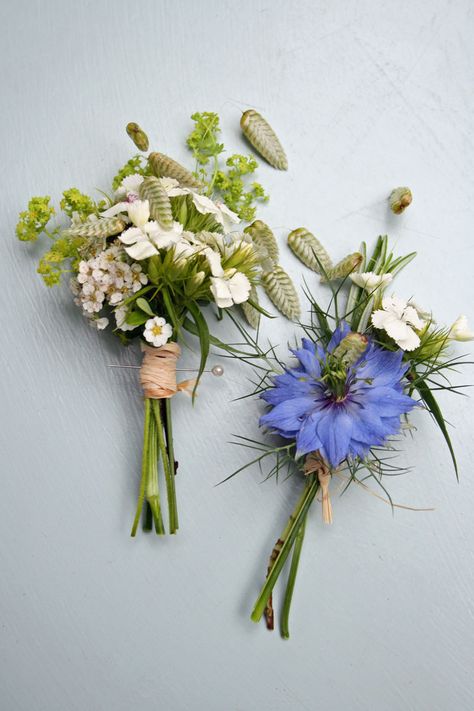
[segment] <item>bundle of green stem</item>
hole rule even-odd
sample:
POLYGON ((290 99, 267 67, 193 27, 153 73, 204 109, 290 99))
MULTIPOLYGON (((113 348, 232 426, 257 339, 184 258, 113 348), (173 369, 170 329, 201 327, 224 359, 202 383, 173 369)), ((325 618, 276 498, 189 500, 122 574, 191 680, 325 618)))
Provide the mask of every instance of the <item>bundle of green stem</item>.
POLYGON ((274 625, 274 614, 272 594, 273 589, 291 553, 292 555, 283 602, 280 620, 280 631, 283 638, 289 638, 289 616, 294 589, 305 532, 306 520, 312 503, 320 488, 320 484, 317 473, 313 472, 306 477, 304 489, 281 535, 278 539, 273 549, 270 557, 266 580, 255 603, 251 616, 253 622, 259 622, 263 615, 265 616, 267 628, 273 631, 274 625))
POLYGON ((172 427, 171 398, 180 390, 185 390, 194 385, 196 381, 186 381, 180 384, 176 383, 176 363, 180 353, 180 347, 174 342, 170 342, 160 348, 151 348, 143 345, 144 357, 140 372, 140 378, 144 393, 144 433, 141 480, 137 507, 131 535, 135 536, 144 507, 144 530, 150 530, 154 527, 157 534, 161 535, 165 533, 159 487, 159 463, 161 463, 166 486, 169 532, 174 535, 178 528, 178 519, 175 484, 176 464, 174 454, 172 427))
POLYGON ((144 510, 143 530, 150 530, 154 527, 156 534, 161 535, 166 533, 163 519, 158 476, 160 459, 165 480, 168 511, 169 534, 176 534, 178 527, 178 518, 175 483, 175 478, 177 466, 174 457, 172 430, 171 399, 155 399, 146 397, 144 401, 145 410, 144 419, 144 433, 140 489, 135 517, 131 533, 132 537, 136 535, 141 516, 144 510))

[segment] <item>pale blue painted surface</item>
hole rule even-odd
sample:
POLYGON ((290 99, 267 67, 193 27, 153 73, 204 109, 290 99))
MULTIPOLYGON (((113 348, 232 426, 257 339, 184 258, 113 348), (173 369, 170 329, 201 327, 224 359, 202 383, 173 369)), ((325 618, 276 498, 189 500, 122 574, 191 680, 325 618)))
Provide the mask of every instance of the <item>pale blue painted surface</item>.
MULTIPOLYGON (((224 379, 208 380, 194 412, 184 397, 175 402, 175 424, 180 465, 178 488, 182 529, 177 539, 128 538, 137 487, 141 432, 141 401, 133 373, 108 370, 107 363, 130 359, 113 340, 90 331, 72 305, 67 290, 48 292, 34 273, 39 250, 14 241, 16 215, 31 194, 50 193, 57 201, 63 188, 75 185, 87 191, 106 186, 113 171, 133 152, 122 126, 134 119, 147 128, 154 146, 185 161, 184 139, 193 110, 218 110, 229 149, 244 149, 238 126, 241 108, 257 107, 272 121, 287 149, 291 169, 286 175, 262 166, 259 176, 273 198, 261 215, 277 229, 285 266, 299 282, 304 273, 283 245, 288 229, 307 225, 339 256, 388 231, 402 251, 419 250, 419 260, 399 280, 397 291, 433 309, 441 323, 465 311, 472 320, 473 208, 473 9, 470 2, 248 2, 50 2, 3 3, 1 11, 2 101, 2 346, 0 357, 2 391, 0 552, 2 567, 0 665, 1 711, 125 711, 143 707, 175 711, 350 711, 469 711, 474 707, 473 656, 473 551, 472 400, 444 399, 461 466, 461 485, 456 484, 446 450, 428 416, 417 416, 417 441, 408 444, 400 462, 415 464, 413 473, 388 483, 395 501, 415 506, 436 506, 435 513, 396 512, 358 489, 334 501, 335 525, 324 529, 316 512, 309 526, 295 598, 291 641, 285 642, 250 623, 247 616, 266 567, 267 556, 297 494, 295 484, 260 483, 258 472, 244 474, 218 489, 213 485, 243 462, 247 452, 227 445, 231 433, 254 434, 258 409, 256 402, 228 403, 246 389, 243 370, 229 365, 224 379), (401 219, 387 214, 385 195, 398 184, 411 185, 415 202, 401 219)), ((292 338, 293 329, 283 320, 265 328, 277 343, 292 338)), ((305 273, 322 299, 325 292, 305 273)))

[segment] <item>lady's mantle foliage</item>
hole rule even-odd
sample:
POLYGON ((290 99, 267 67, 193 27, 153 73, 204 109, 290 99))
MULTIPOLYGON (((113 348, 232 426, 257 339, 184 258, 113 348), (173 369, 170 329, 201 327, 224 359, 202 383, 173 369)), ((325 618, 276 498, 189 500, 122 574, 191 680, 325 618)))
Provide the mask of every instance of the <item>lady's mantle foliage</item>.
POLYGON ((345 458, 365 458, 371 447, 384 444, 389 437, 399 432, 401 415, 411 410, 418 403, 403 393, 403 378, 408 366, 402 362, 403 354, 401 350, 393 352, 381 348, 369 339, 362 353, 357 354, 356 361, 347 364, 342 355, 339 359, 336 349, 350 333, 350 328, 345 322, 334 332, 326 350, 306 338, 302 340, 303 348, 293 351, 300 364, 296 367, 287 369, 286 373, 274 377, 274 386, 260 396, 273 407, 261 419, 259 424, 288 439, 296 439, 298 457, 318 449, 332 467, 338 467, 345 458))

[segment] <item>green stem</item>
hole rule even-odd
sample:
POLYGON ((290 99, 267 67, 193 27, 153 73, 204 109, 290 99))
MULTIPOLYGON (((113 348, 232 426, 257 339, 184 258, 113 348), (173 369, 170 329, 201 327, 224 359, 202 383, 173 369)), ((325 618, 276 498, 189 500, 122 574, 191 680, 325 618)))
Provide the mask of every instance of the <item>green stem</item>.
POLYGON ((304 539, 306 523, 306 516, 301 525, 296 536, 287 584, 282 611, 280 626, 281 636, 287 640, 289 637, 289 616, 293 593, 298 569, 302 546, 304 539))
POLYGON ((153 412, 156 420, 157 440, 162 459, 167 491, 170 534, 176 533, 177 527, 177 517, 176 513, 177 509, 176 494, 174 486, 174 480, 171 473, 169 463, 169 453, 167 452, 163 428, 163 420, 161 414, 161 403, 158 399, 152 401, 153 412))
MULTIPOLYGON (((175 486, 175 480, 176 472, 172 424, 172 420, 171 399, 169 398, 165 400, 165 425, 166 441, 167 447, 171 478, 175 498, 176 497, 175 486)), ((177 506, 176 505, 175 514, 175 521, 176 529, 178 529, 179 525, 177 506)))
POLYGON ((143 507, 144 500, 147 481, 148 461, 149 440, 150 430, 151 408, 150 399, 146 397, 144 405, 145 410, 144 417, 144 430, 142 455, 141 478, 136 512, 130 536, 135 537, 139 522, 143 507))
POLYGON ((297 504, 280 539, 281 545, 269 572, 265 583, 257 599, 250 618, 257 623, 261 618, 272 590, 291 550, 299 529, 303 522, 307 514, 311 504, 318 490, 319 484, 313 475, 309 475, 305 489, 301 498, 297 504))
MULTIPOLYGON (((161 510, 158 480, 158 468, 159 450, 158 452, 159 430, 155 418, 151 417, 149 426, 150 434, 148 453, 148 472, 146 490, 146 499, 152 511, 156 534, 161 535, 165 533, 161 510)), ((156 401, 151 400, 153 409, 156 401)))

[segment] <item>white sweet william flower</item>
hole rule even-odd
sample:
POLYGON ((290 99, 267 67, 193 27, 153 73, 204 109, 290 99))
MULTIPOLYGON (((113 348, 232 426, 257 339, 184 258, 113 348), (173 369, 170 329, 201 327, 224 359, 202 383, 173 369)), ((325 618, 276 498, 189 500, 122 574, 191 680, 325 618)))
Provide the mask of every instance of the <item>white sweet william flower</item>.
POLYGON ((209 247, 205 247, 202 251, 206 258, 208 262, 211 272, 212 276, 217 277, 224 277, 224 270, 221 263, 221 254, 209 247))
POLYGON ((133 196, 138 198, 140 186, 144 179, 143 175, 137 174, 134 174, 127 176, 123 179, 119 188, 116 192, 117 197, 124 195, 128 197, 133 196))
POLYGON ((164 177, 159 179, 160 184, 163 189, 167 192, 168 197, 172 197, 184 195, 189 194, 190 190, 185 188, 181 188, 177 180, 169 177, 164 177))
MULTIPOLYGON (((163 229, 156 221, 149 221, 139 227, 133 227, 126 230, 119 235, 119 239, 126 245, 125 250, 129 256, 138 261, 148 258, 158 253, 158 249, 164 248, 168 248, 182 241, 183 226, 178 222, 173 222, 172 227, 168 230, 163 229)), ((141 214, 133 216, 140 221, 145 213, 141 214)))
POLYGON ((137 227, 142 228, 149 221, 150 215, 150 209, 148 200, 136 200, 136 201, 129 203, 127 209, 129 218, 133 224, 137 227))
POLYGON ((388 273, 379 275, 373 272, 364 272, 360 273, 351 273, 349 276, 353 283, 369 292, 372 292, 380 288, 384 289, 392 280, 393 278, 392 274, 388 273))
POLYGON ((462 342, 470 341, 474 340, 474 332, 469 327, 468 321, 466 315, 460 315, 453 324, 449 332, 449 337, 450 339, 462 342))
POLYGON ((182 239, 183 233, 183 226, 181 223, 174 221, 170 229, 167 230, 161 227, 157 222, 153 222, 153 227, 149 233, 150 239, 157 248, 168 248, 183 240, 182 239))
POLYGON ((392 296, 383 298, 382 303, 382 308, 373 312, 372 317, 372 323, 375 328, 383 330, 393 339, 402 350, 411 351, 417 348, 420 344, 420 339, 414 329, 421 329, 425 325, 415 308, 405 301, 396 297, 392 296))
MULTIPOLYGON (((125 250, 132 259, 139 261, 155 255, 158 251, 151 241, 149 235, 153 227, 153 222, 149 222, 141 228, 137 227, 133 227, 126 230, 119 235, 119 239, 126 245, 125 250)), ((157 223, 154 224, 158 227, 157 223)))
POLYGON ((222 308, 226 308, 230 307, 234 304, 239 304, 247 301, 250 295, 251 285, 249 280, 245 274, 230 269, 224 277, 211 277, 211 285, 210 290, 218 307, 222 308))
POLYGON ((212 214, 217 222, 223 226, 225 233, 231 230, 233 224, 238 224, 240 221, 239 217, 233 212, 223 203, 215 203, 209 198, 203 195, 197 193, 193 193, 193 202, 197 210, 202 214, 212 214))
POLYGON ((155 347, 159 347, 164 345, 168 341, 172 334, 172 329, 171 325, 167 323, 165 319, 160 317, 154 317, 154 318, 147 320, 145 324, 144 337, 149 342, 155 347))

